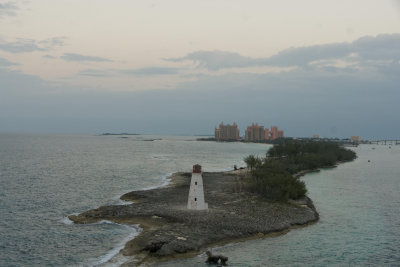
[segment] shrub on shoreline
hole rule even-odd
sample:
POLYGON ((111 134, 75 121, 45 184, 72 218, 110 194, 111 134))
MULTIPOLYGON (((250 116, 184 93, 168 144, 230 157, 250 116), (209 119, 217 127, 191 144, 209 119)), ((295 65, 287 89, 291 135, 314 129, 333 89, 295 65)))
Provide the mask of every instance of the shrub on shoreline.
POLYGON ((276 145, 268 151, 265 158, 258 158, 252 155, 248 156, 244 160, 250 171, 250 175, 246 180, 248 189, 272 200, 286 201, 289 199, 297 199, 306 195, 307 191, 305 183, 292 175, 301 171, 310 170, 325 167, 332 167, 339 162, 351 161, 356 158, 355 152, 344 148, 335 143, 329 142, 301 141, 276 145))

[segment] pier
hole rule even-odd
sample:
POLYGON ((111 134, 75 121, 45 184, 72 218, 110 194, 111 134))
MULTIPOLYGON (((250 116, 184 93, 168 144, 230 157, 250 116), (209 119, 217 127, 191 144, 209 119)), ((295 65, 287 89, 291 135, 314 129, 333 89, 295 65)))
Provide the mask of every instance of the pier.
POLYGON ((369 141, 371 143, 369 144, 384 145, 400 145, 400 140, 373 140, 369 141))

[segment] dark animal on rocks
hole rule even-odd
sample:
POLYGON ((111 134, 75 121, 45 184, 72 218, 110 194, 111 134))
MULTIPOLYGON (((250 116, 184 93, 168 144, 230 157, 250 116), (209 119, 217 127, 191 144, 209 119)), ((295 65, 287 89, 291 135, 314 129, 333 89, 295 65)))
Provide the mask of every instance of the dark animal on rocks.
POLYGON ((227 265, 226 262, 227 260, 228 262, 228 257, 226 257, 222 255, 211 255, 213 254, 209 251, 207 251, 206 254, 208 257, 206 263, 213 264, 218 264, 220 263, 225 266, 227 265))

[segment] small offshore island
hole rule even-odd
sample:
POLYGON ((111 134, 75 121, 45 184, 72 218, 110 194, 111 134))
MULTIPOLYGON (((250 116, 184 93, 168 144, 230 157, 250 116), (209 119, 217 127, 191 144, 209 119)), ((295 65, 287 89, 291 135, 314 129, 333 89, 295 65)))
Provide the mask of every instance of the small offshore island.
POLYGON ((215 245, 255 238, 261 238, 274 233, 282 233, 294 227, 306 225, 317 221, 320 217, 311 200, 306 195, 305 184, 298 178, 306 173, 324 167, 333 167, 338 163, 353 160, 356 156, 354 152, 327 142, 290 142, 286 144, 277 145, 270 149, 264 159, 250 156, 244 159, 249 168, 227 172, 203 172, 205 198, 209 209, 200 211, 187 209, 187 205, 191 173, 175 173, 170 177, 171 183, 166 187, 149 190, 134 191, 121 196, 122 200, 135 202, 129 205, 105 206, 76 215, 68 216, 73 222, 83 224, 106 220, 126 224, 139 224, 144 230, 136 237, 127 243, 120 252, 125 256, 133 256, 131 260, 123 265, 132 266, 169 260, 179 257, 196 255, 215 245))

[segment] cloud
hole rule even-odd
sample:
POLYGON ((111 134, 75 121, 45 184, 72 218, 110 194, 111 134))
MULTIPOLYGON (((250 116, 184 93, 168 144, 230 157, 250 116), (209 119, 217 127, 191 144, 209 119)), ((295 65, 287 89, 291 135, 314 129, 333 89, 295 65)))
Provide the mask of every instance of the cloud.
POLYGON ((159 67, 146 67, 148 68, 132 69, 85 69, 78 72, 78 75, 94 77, 106 77, 119 75, 130 76, 146 76, 165 75, 169 75, 178 74, 179 72, 177 68, 159 67))
POLYGON ((135 69, 127 70, 120 70, 119 73, 124 74, 138 76, 143 76, 162 75, 167 75, 176 74, 178 73, 178 69, 177 68, 161 67, 148 67, 146 68, 135 69))
POLYGON ((179 58, 168 58, 163 60, 173 62, 193 61, 199 68, 206 68, 210 70, 218 70, 224 68, 245 67, 257 65, 261 64, 263 60, 248 57, 244 57, 237 53, 215 50, 213 51, 199 51, 191 53, 183 57, 179 58))
POLYGON ((56 59, 57 57, 46 54, 47 55, 43 55, 42 57, 48 59, 56 59))
POLYGON ((90 56, 73 53, 66 53, 60 57, 66 61, 88 62, 112 62, 112 60, 105 58, 94 56, 90 56))
MULTIPOLYGON (((79 87, 60 85, 56 87, 37 77, 0 67, 0 131, 77 132, 95 133, 110 131, 120 131, 167 134, 181 134, 212 133, 213 127, 221 121, 238 123, 242 134, 245 127, 253 122, 257 122, 265 126, 278 125, 289 136, 310 136, 316 133, 326 137, 348 137, 352 135, 360 135, 364 138, 398 138, 400 132, 399 107, 400 91, 400 60, 398 56, 398 34, 361 38, 353 42, 313 46, 315 53, 308 47, 287 49, 269 58, 252 60, 234 53, 215 53, 190 55, 200 61, 206 56, 234 57, 229 66, 262 66, 268 64, 298 66, 278 73, 251 73, 247 71, 223 74, 219 73, 204 74, 179 85, 174 90, 145 90, 136 92, 106 91, 90 88, 83 90, 79 87), (347 61, 350 66, 335 66, 338 59, 347 61)), ((77 74, 95 77, 101 77, 123 75, 158 75, 179 73, 179 68, 149 67, 141 69, 89 69, 83 70, 77 74)), ((201 62, 213 68, 227 68, 223 61, 210 61, 201 62)), ((7 66, 14 63, 0 60, 0 64, 7 66)))
POLYGON ((12 53, 22 53, 38 51, 46 51, 46 50, 38 45, 35 40, 19 38, 16 42, 6 42, 0 43, 0 50, 1 50, 12 53))
POLYGON ((11 53, 24 53, 40 51, 48 51, 52 50, 56 47, 63 46, 65 41, 66 37, 54 37, 44 40, 38 41, 31 39, 19 38, 14 42, 0 41, 0 50, 2 50, 11 53))
POLYGON ((12 62, 11 62, 4 58, 1 58, 0 56, 0 68, 5 67, 14 66, 19 64, 12 62))
POLYGON ((15 1, 7 1, 9 2, 1 3, 0 4, 0 19, 7 16, 16 16, 16 13, 19 8, 17 6, 15 1))
POLYGON ((49 38, 38 42, 40 46, 44 47, 45 49, 50 50, 54 48, 55 47, 60 46, 64 46, 66 38, 67 39, 69 38, 65 37, 52 37, 54 38, 49 38))
POLYGON ((106 77, 111 76, 111 73, 109 71, 105 70, 87 69, 77 72, 79 73, 77 74, 83 76, 98 77, 106 77))
POLYGON ((306 47, 292 48, 286 49, 264 60, 263 61, 265 65, 278 66, 278 67, 301 66, 305 66, 312 62, 317 61, 325 60, 338 59, 346 57, 350 53, 351 49, 349 44, 345 43, 338 43, 334 44, 318 45, 306 47))
POLYGON ((312 64, 318 62, 317 66, 323 67, 327 65, 335 64, 335 61, 340 60, 345 61, 350 64, 358 63, 360 66, 368 60, 370 65, 377 65, 382 64, 382 61, 391 61, 400 59, 400 34, 382 34, 375 37, 367 36, 358 39, 350 43, 337 43, 300 47, 288 48, 268 58, 253 58, 243 56, 237 53, 221 51, 198 51, 191 53, 179 58, 168 58, 163 60, 173 62, 192 61, 198 68, 205 68, 209 70, 218 70, 228 68, 241 68, 259 66, 286 67, 293 67, 310 68, 312 64))
POLYGON ((352 52, 356 54, 360 59, 365 60, 387 60, 391 61, 396 60, 400 60, 400 34, 383 34, 376 37, 367 36, 360 38, 352 43, 352 52))

